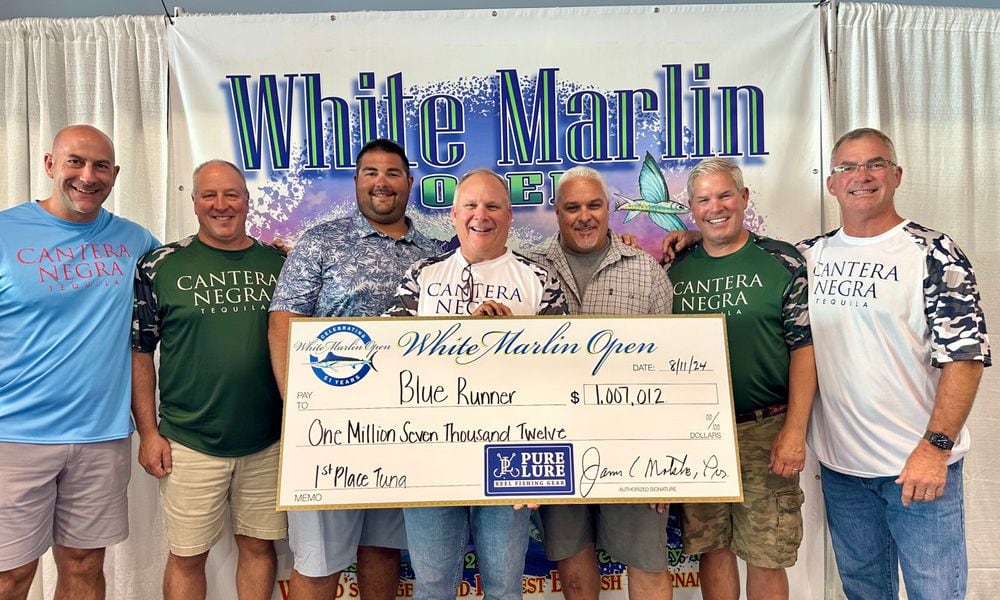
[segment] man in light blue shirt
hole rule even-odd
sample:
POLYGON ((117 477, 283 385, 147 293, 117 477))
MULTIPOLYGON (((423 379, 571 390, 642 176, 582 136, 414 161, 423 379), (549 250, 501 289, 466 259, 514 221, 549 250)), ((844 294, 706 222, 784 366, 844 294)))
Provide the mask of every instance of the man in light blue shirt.
POLYGON ((86 124, 62 128, 45 157, 45 170, 54 183, 50 197, 0 211, 0 357, 0 473, 0 598, 25 599, 40 556, 52 546, 58 574, 56 595, 63 598, 71 591, 84 597, 103 597, 105 585, 103 571, 104 549, 128 536, 127 493, 131 459, 129 406, 131 393, 129 335, 132 299, 132 280, 137 258, 159 243, 145 228, 103 210, 118 173, 112 141, 104 133, 86 124))

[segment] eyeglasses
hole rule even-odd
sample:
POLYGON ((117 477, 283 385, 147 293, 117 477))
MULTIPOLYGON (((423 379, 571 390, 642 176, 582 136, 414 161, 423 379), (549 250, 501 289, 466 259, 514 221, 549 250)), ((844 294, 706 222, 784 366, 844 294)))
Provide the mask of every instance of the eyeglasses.
POLYGON ((471 313, 471 307, 474 301, 474 282, 471 264, 466 264, 461 273, 460 278, 461 285, 465 290, 467 295, 466 300, 468 308, 471 313))
POLYGON ((832 174, 851 174, 863 167, 870 173, 875 173, 880 172, 890 167, 895 167, 899 165, 887 159, 881 158, 875 158, 867 161, 863 164, 847 163, 843 163, 833 167, 832 174))

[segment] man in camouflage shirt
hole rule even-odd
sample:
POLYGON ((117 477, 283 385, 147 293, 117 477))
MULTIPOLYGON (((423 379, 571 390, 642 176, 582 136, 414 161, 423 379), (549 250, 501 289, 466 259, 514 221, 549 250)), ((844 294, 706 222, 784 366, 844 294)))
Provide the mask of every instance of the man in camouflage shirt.
POLYGON ((794 565, 802 535, 801 506, 804 497, 797 478, 804 465, 806 429, 817 382, 808 314, 808 293, 805 260, 792 245, 753 234, 744 228, 744 214, 750 197, 739 168, 726 158, 702 160, 690 173, 687 186, 691 214, 704 239, 681 254, 669 269, 674 295, 675 314, 725 313, 744 496, 744 503, 685 504, 682 523, 685 552, 700 555, 701 584, 705 598, 736 600, 740 594, 736 555, 747 562, 747 598, 777 600, 789 598, 786 568, 794 565))
MULTIPOLYGON (((321 224, 304 233, 282 269, 270 310, 269 340, 273 370, 283 392, 288 351, 289 319, 294 316, 379 316, 394 299, 397 286, 410 264, 441 251, 437 244, 417 231, 405 213, 413 181, 405 151, 390 140, 380 139, 367 143, 358 154, 355 178, 358 215, 321 224)), ((396 596, 401 548, 405 548, 405 533, 401 509, 374 509, 370 510, 296 511, 289 512, 289 542, 294 558, 290 595, 291 600, 314 599, 327 600, 335 596, 340 573, 357 559, 359 584, 363 598, 374 600, 393 600, 396 596)))
MULTIPOLYGON (((574 315, 601 314, 628 315, 667 314, 671 312, 672 290, 664 270, 643 250, 625 245, 618 236, 609 232, 609 198, 605 182, 600 173, 590 167, 576 166, 562 175, 557 186, 555 210, 560 232, 528 254, 529 258, 551 269, 562 283, 570 313, 574 315)), ((570 600, 598 600, 601 582, 595 554, 595 545, 605 550, 616 560, 628 565, 628 597, 637 600, 667 600, 673 596, 667 557, 666 505, 624 504, 586 505, 542 505, 541 510, 547 558, 557 561, 564 596, 570 600)))

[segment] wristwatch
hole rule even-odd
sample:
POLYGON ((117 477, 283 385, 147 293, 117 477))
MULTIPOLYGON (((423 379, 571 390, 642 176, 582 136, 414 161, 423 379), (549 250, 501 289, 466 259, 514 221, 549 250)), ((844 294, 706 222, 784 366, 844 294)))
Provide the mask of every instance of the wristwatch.
POLYGON ((930 444, 942 450, 951 450, 956 442, 945 434, 928 430, 924 434, 923 439, 927 440, 930 444))

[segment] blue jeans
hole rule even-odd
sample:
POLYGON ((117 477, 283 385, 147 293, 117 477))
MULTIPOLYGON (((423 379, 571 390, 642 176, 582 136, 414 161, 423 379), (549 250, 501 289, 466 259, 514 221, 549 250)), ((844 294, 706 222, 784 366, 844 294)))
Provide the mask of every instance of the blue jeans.
POLYGON ((851 600, 897 600, 899 590, 898 572, 901 565, 908 598, 912 600, 965 599, 968 572, 965 539, 962 469, 963 460, 949 466, 945 490, 942 496, 932 502, 913 502, 906 508, 901 503, 901 486, 894 483, 896 476, 869 478, 849 476, 821 466, 821 473, 825 507, 837 564, 847 598, 851 600))
POLYGON ((531 511, 527 509, 515 510, 509 505, 490 506, 410 508, 403 509, 411 565, 415 573, 414 600, 454 600, 457 587, 462 577, 465 552, 471 526, 478 562, 478 566, 485 590, 485 600, 520 600, 522 596, 522 577, 529 538, 528 529, 531 511))

